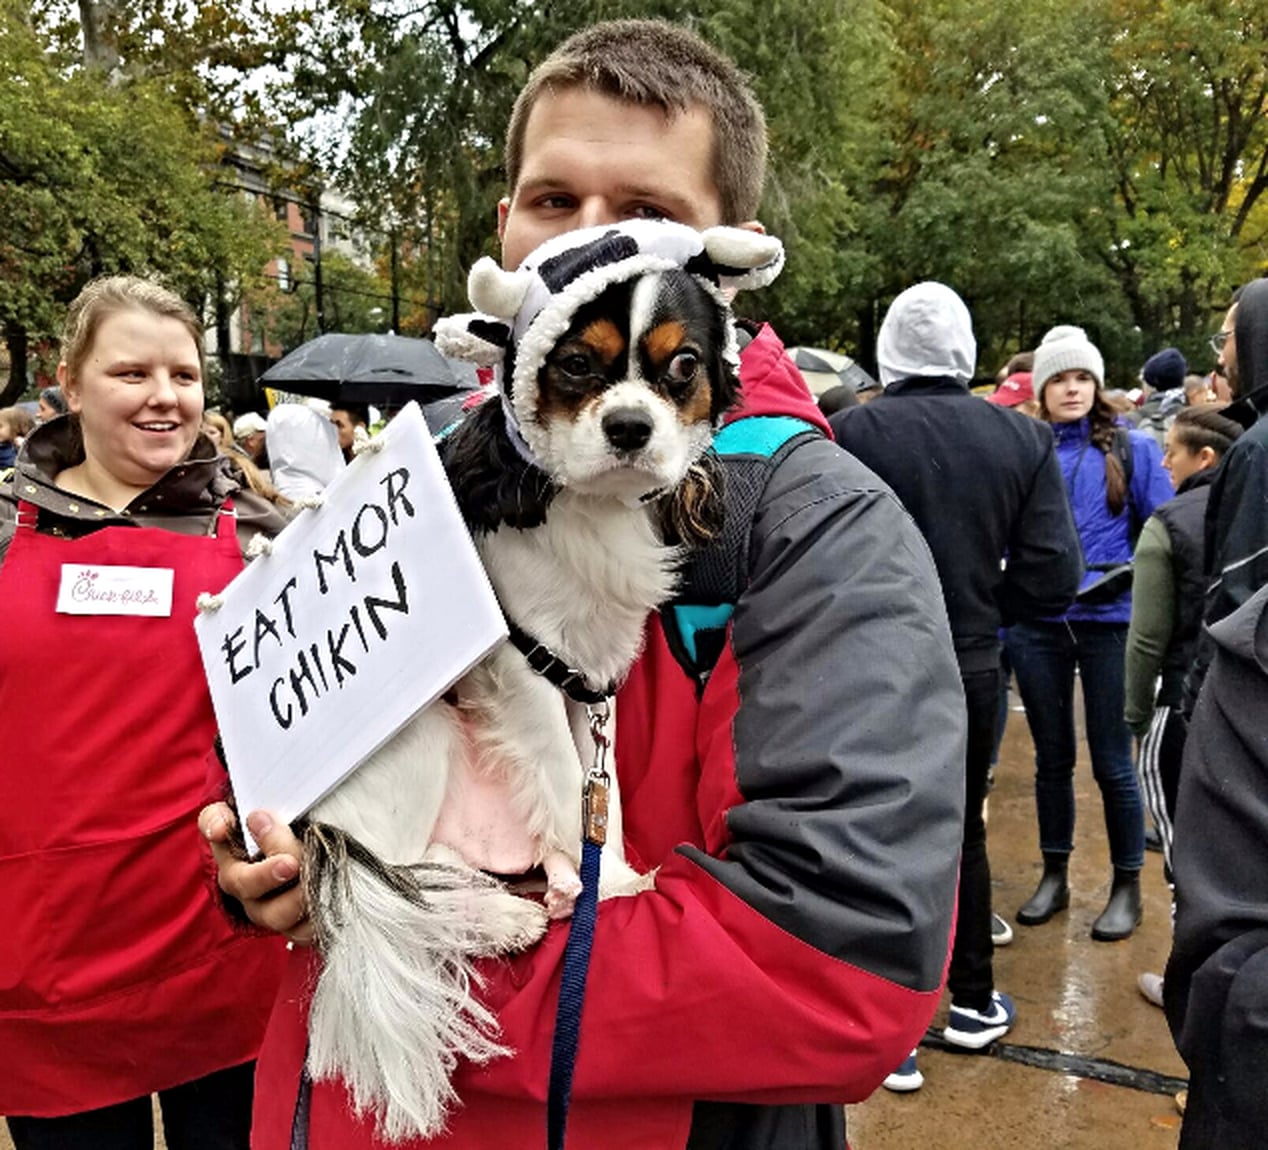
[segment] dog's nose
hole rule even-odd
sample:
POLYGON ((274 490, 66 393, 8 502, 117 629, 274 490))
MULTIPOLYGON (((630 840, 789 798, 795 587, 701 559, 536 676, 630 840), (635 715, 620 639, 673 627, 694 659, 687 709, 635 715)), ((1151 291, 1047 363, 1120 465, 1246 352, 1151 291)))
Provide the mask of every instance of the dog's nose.
POLYGON ((638 408, 630 407, 614 408, 604 415, 601 424, 604 434, 613 447, 622 452, 634 452, 645 446, 651 437, 654 425, 648 413, 638 408))

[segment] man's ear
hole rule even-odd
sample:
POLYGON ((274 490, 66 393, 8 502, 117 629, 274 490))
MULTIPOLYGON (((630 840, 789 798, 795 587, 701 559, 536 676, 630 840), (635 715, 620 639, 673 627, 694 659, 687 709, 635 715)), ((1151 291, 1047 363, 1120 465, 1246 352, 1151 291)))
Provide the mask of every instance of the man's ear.
POLYGON ((510 198, 504 196, 498 201, 497 210, 497 233, 500 244, 504 239, 504 236, 506 227, 506 223, 510 208, 510 198))

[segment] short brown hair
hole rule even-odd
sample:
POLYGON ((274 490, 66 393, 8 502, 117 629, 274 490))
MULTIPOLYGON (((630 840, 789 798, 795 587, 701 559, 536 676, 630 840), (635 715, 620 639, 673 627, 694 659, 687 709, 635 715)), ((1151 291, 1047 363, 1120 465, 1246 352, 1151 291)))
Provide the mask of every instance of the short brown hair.
POLYGON ((727 58, 690 30, 665 21, 628 19, 602 22, 576 33, 560 45, 532 73, 517 99, 510 118, 505 150, 506 180, 513 195, 522 170, 524 141, 529 115, 542 93, 582 87, 625 102, 661 108, 668 119, 698 105, 709 113, 713 129, 712 177, 720 198, 722 223, 736 225, 757 217, 765 174, 767 147, 765 115, 745 75, 727 58))
POLYGON ((194 341, 198 353, 200 370, 205 372, 202 325, 191 307, 175 293, 155 279, 129 275, 113 275, 97 278, 86 285, 69 307, 62 336, 61 359, 66 365, 67 377, 75 380, 101 325, 109 316, 125 310, 143 310, 162 317, 175 319, 186 327, 194 341))

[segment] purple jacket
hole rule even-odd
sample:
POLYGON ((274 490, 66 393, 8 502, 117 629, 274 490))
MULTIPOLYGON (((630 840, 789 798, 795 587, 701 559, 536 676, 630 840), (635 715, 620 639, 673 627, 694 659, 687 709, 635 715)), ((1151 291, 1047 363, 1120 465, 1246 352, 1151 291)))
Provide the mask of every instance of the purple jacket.
MULTIPOLYGON (((1086 418, 1075 423, 1053 424, 1057 454, 1088 570, 1083 581, 1084 587, 1104 574, 1091 569, 1094 565, 1127 562, 1132 558, 1135 531, 1158 507, 1175 495, 1168 474, 1162 466, 1160 447, 1150 435, 1132 429, 1129 433, 1133 462, 1128 505, 1115 517, 1106 504, 1104 455, 1089 441, 1089 423, 1086 418)), ((1065 620, 1127 623, 1130 618, 1130 592, 1114 602, 1097 606, 1075 605, 1060 618, 1065 620)))

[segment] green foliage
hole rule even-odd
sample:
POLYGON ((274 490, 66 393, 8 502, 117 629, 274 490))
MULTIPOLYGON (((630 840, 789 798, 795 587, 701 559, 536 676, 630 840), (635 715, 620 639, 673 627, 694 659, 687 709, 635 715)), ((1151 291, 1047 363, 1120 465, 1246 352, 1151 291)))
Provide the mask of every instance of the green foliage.
POLYGON ((85 66, 58 44, 65 30, 33 26, 10 0, 0 5, 0 216, 7 224, 0 232, 0 324, 8 333, 23 332, 36 344, 56 338, 65 305, 91 276, 113 272, 156 273, 199 308, 224 282, 248 282, 257 277, 286 237, 256 205, 219 187, 220 144, 164 78, 85 66))
POLYGON ((206 185, 211 142, 196 128, 202 117, 272 130, 273 178, 306 196, 331 183, 356 200, 378 261, 372 275, 323 260, 327 325, 351 330, 368 321, 357 292, 390 294, 394 274, 404 331, 425 332, 438 314, 466 308, 465 271, 480 254, 496 252, 496 205, 505 190, 500 147, 513 99, 532 67, 568 33, 595 20, 631 15, 686 20, 747 70, 768 112, 772 161, 761 218, 788 245, 788 268, 774 287, 740 300, 741 310, 773 320, 787 342, 831 346, 869 360, 878 323, 893 295, 920 278, 952 284, 973 308, 983 374, 1057 322, 1080 322, 1103 347, 1112 379, 1129 382, 1148 353, 1173 342, 1201 369, 1211 365, 1203 341, 1232 286, 1268 269, 1268 11, 1260 0, 1027 0, 698 0, 687 17, 665 0, 304 0, 284 7, 261 0, 96 0, 100 30, 96 67, 80 67, 80 26, 71 0, 37 0, 32 18, 16 0, 0 0, 0 215, 18 224, 0 233, 0 320, 50 332, 60 306, 93 269, 159 267, 195 297, 214 283, 242 283, 263 331, 286 345, 316 331, 311 287, 286 295, 251 281, 270 248, 267 223, 206 185))

